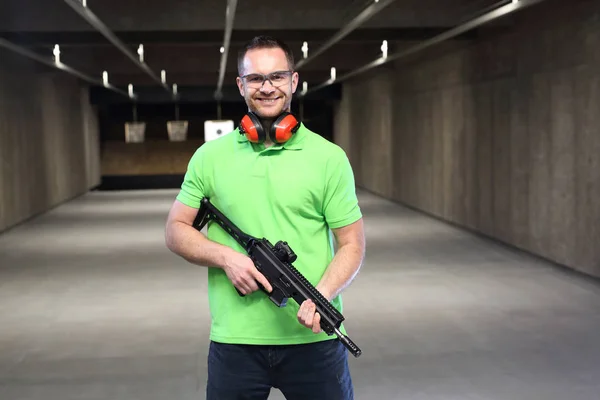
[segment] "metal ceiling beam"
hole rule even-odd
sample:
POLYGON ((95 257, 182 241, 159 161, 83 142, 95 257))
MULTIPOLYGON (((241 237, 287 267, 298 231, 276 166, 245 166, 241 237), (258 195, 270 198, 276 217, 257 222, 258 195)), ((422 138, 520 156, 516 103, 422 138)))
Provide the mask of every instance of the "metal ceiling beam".
POLYGON ((106 38, 140 68, 144 71, 155 81, 167 91, 171 92, 171 89, 150 69, 146 63, 137 58, 127 46, 111 32, 109 28, 85 5, 81 3, 81 0, 64 0, 69 6, 106 38))
POLYGON ((117 88, 109 84, 105 85, 102 81, 93 78, 62 63, 62 62, 43 57, 40 55, 4 39, 0 37, 0 46, 8 49, 14 52, 34 60, 38 62, 65 72, 79 78, 92 84, 105 87, 115 92, 127 97, 130 97, 128 93, 117 88))
POLYGON ((215 94, 215 99, 219 101, 222 97, 222 89, 226 68, 233 27, 235 14, 237 6, 237 0, 228 0, 226 10, 226 18, 224 36, 223 44, 222 48, 220 66, 218 78, 217 87, 215 94))
POLYGON ((330 85, 341 82, 387 63, 418 52, 441 42, 459 35, 467 31, 532 5, 542 2, 543 0, 512 0, 510 3, 482 15, 432 38, 426 40, 405 50, 389 55, 386 57, 381 57, 371 62, 335 79, 326 81, 319 85, 304 92, 300 92, 297 96, 302 97, 308 94, 319 90, 330 85))
POLYGON ((395 1, 396 0, 373 0, 375 1, 363 10, 363 11, 344 26, 329 39, 310 56, 302 59, 296 63, 295 69, 298 70, 305 65, 334 45, 350 33, 395 1))

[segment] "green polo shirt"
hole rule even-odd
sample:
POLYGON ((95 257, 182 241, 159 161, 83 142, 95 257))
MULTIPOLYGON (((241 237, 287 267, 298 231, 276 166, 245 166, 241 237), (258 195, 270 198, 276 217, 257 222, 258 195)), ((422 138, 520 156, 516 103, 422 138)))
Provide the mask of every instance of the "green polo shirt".
MULTIPOLYGON (((342 148, 302 126, 286 144, 268 147, 250 142, 237 130, 201 145, 191 159, 177 200, 196 209, 204 195, 244 232, 259 238, 265 237, 273 244, 280 240, 287 241, 298 257, 293 264, 315 287, 334 256, 334 238, 330 229, 344 226, 359 220, 362 215, 358 204, 353 173, 348 159, 342 148)), ((290 298, 284 308, 277 308, 263 291, 258 291, 243 297, 239 295, 221 268, 208 268, 208 295, 211 318, 210 339, 218 342, 252 344, 296 344, 313 342, 333 338, 323 333, 315 334, 297 321, 297 313, 299 306, 290 298)), ((216 223, 209 223, 207 229, 208 238, 246 254, 243 248, 216 223)), ((337 309, 343 312, 341 295, 331 301, 337 309)))

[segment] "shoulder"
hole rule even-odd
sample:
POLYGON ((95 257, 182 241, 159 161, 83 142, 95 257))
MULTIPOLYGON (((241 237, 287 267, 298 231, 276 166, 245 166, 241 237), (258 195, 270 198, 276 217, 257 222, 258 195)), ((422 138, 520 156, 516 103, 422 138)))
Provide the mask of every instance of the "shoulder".
POLYGON ((305 127, 304 127, 307 142, 305 148, 310 151, 315 153, 327 160, 333 160, 340 161, 347 158, 347 154, 343 148, 334 142, 327 139, 321 135, 305 127))
POLYGON ((320 167, 325 177, 338 174, 340 170, 344 170, 351 169, 349 159, 346 152, 341 146, 314 132, 308 129, 306 131, 306 142, 304 148, 308 151, 310 155, 309 159, 320 167))

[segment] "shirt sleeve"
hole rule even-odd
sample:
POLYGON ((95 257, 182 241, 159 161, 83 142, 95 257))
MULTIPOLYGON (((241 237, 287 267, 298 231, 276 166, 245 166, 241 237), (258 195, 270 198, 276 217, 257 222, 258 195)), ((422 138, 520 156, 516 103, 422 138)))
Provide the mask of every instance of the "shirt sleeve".
POLYGON ((202 146, 196 150, 196 151, 190 160, 181 187, 180 191, 176 198, 185 205, 195 208, 199 208, 201 200, 205 195, 205 171, 204 167, 205 153, 202 146))
POLYGON ((355 222, 360 219, 362 215, 357 198, 354 174, 347 156, 343 150, 339 148, 327 169, 327 173, 323 206, 323 213, 326 221, 330 228, 337 228, 345 226, 355 222))

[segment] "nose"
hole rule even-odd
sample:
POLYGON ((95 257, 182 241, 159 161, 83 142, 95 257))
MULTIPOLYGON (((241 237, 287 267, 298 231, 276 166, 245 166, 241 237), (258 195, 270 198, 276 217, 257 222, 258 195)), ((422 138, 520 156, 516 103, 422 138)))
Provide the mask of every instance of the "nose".
POLYGON ((274 87, 269 79, 266 79, 260 89, 261 92, 270 92, 274 91, 275 88, 274 87))

